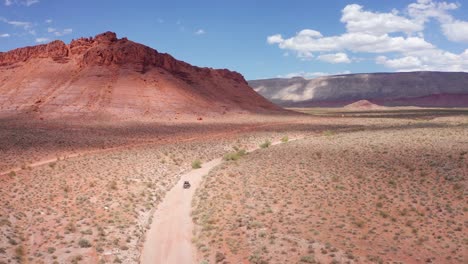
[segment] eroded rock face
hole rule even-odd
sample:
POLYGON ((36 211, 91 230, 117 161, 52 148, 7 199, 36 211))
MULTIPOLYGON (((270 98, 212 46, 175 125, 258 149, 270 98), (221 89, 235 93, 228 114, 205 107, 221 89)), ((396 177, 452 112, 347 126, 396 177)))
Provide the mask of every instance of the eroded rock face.
MULTIPOLYGON (((36 58, 59 58, 68 57, 75 58, 81 66, 98 66, 115 64, 119 65, 126 64, 139 64, 143 66, 156 66, 161 67, 169 71, 179 71, 183 68, 193 67, 192 66, 177 60, 167 54, 158 53, 156 50, 141 44, 130 41, 126 38, 118 39, 114 32, 107 32, 88 38, 81 38, 74 40, 68 45, 58 40, 46 44, 30 47, 20 48, 0 54, 0 65, 8 65, 36 58)), ((231 72, 225 73, 223 69, 223 75, 228 77, 231 72)), ((239 78, 236 74, 231 74, 232 77, 239 78)))
POLYGON ((355 74, 321 77, 309 80, 299 77, 285 79, 281 78, 249 81, 249 85, 266 98, 282 106, 295 107, 326 106, 343 106, 361 100, 366 100, 381 105, 396 106, 400 105, 431 106, 468 106, 468 73, 460 72, 404 72, 400 73, 383 73, 355 74))
POLYGON ((114 42, 118 40, 116 33, 108 31, 97 35, 96 35, 94 39, 97 41, 95 42, 103 43, 107 43, 114 42))
POLYGON ((52 58, 54 59, 67 57, 69 54, 69 50, 67 45, 63 41, 57 40, 49 43, 30 47, 19 48, 5 53, 0 53, 0 65, 8 65, 29 60, 35 58, 52 58))
POLYGON ((199 116, 205 113, 225 114, 231 112, 279 112, 284 111, 259 95, 249 86, 241 74, 225 69, 200 68, 178 60, 167 54, 161 53, 151 48, 124 38, 120 39, 112 32, 105 32, 94 37, 72 40, 69 46, 59 40, 48 44, 22 48, 0 54, 0 81, 0 111, 17 112, 31 112, 43 115, 62 113, 110 113, 121 116, 155 115, 160 116, 186 114, 199 116))

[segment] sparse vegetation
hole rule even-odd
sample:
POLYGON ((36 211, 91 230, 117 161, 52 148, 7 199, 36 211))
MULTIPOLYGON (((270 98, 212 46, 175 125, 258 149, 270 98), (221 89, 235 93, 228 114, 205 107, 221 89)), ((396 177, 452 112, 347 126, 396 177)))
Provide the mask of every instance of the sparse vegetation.
MULTIPOLYGON (((74 136, 73 140, 61 134, 46 134, 48 139, 63 140, 64 149, 53 149, 56 141, 37 145, 29 139, 44 132, 26 133, 24 139, 8 140, 0 154, 3 168, 8 177, 0 178, 0 226, 3 235, 0 250, 0 263, 19 257, 30 262, 47 263, 90 263, 89 252, 95 250, 98 257, 114 249, 118 253, 108 261, 131 262, 138 254, 137 244, 146 233, 152 210, 164 199, 165 193, 175 185, 180 174, 190 169, 194 160, 211 160, 224 155, 231 146, 238 146, 223 158, 227 161, 211 172, 197 192, 193 215, 197 230, 194 242, 199 250, 200 261, 215 262, 217 251, 225 256, 223 262, 234 262, 238 259, 272 263, 307 263, 312 258, 321 263, 330 263, 342 260, 357 263, 373 260, 385 262, 401 259, 459 263, 467 257, 462 250, 466 244, 463 214, 468 212, 463 188, 466 178, 463 169, 468 157, 462 145, 453 143, 466 141, 463 116, 414 122, 408 119, 356 119, 339 117, 317 127, 315 122, 274 127, 274 132, 247 131, 235 136, 181 143, 153 144, 145 129, 139 130, 138 147, 110 150, 111 147, 129 143, 129 139, 118 139, 118 129, 100 134, 81 130, 84 135, 99 135, 82 140, 72 129, 64 130, 74 136), (246 149, 253 149, 273 138, 283 139, 286 132, 290 138, 307 138, 276 146, 266 151, 256 151, 245 159, 246 149), (44 156, 61 158, 53 165, 30 166, 32 162, 40 161, 44 156), (105 146, 106 151, 65 158, 67 154, 94 149, 105 146), (34 246, 31 237, 37 234, 49 242, 34 246), (9 141, 36 146, 32 148, 17 148, 9 141), (331 140, 325 140, 323 131, 333 131, 331 140), (11 174, 12 168, 25 167, 11 174), (357 251, 358 245, 366 250, 357 251), (68 146, 78 148, 71 151, 68 146)), ((14 127, 1 125, 0 135, 14 137, 18 134, 14 127)), ((211 131, 200 130, 192 133, 207 135, 211 131)), ((220 134, 218 126, 212 134, 220 134)))
POLYGON ((261 144, 260 143, 260 148, 267 148, 271 146, 271 142, 268 140, 266 140, 266 141, 261 144))
POLYGON ((235 152, 232 152, 225 155, 224 158, 225 161, 235 161, 241 158, 242 157, 248 153, 243 149, 240 149, 235 152))
POLYGON ((86 239, 83 238, 79 240, 78 245, 82 248, 87 248, 91 247, 91 243, 86 239))
POLYGON ((463 188, 459 176, 466 158, 458 159, 461 148, 454 143, 456 139, 467 138, 462 128, 454 126, 420 127, 394 120, 391 127, 386 121, 375 120, 370 130, 363 128, 356 131, 346 131, 335 128, 324 130, 321 134, 326 137, 333 136, 333 140, 325 140, 321 137, 309 137, 287 144, 282 144, 269 151, 252 152, 247 159, 240 159, 235 163, 228 163, 209 174, 201 185, 194 203, 193 219, 197 226, 195 241, 201 245, 210 245, 199 249, 203 259, 216 260, 217 253, 223 253, 226 262, 235 262, 241 259, 247 260, 251 263, 354 263, 366 262, 385 263, 404 258, 412 262, 418 259, 446 261, 448 255, 453 262, 459 262, 467 256, 463 251, 464 245, 462 241, 464 205, 462 196, 463 188), (406 124, 406 129, 398 129, 406 124), (446 137, 449 130, 451 138, 446 137))
POLYGON ((325 136, 330 137, 336 134, 337 133, 331 130, 326 130, 321 133, 325 136))
POLYGON ((197 159, 193 161, 192 164, 192 168, 194 169, 198 169, 202 167, 201 165, 201 161, 198 159, 197 159))

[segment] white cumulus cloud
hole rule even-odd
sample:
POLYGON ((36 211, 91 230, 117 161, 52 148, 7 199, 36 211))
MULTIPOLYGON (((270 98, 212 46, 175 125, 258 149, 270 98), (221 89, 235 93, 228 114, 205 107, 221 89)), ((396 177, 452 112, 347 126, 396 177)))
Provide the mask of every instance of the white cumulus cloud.
POLYGON ((375 35, 359 32, 354 33, 347 33, 337 36, 324 37, 318 38, 305 36, 300 34, 284 40, 280 35, 274 35, 269 37, 268 42, 271 44, 278 44, 281 49, 286 49, 302 53, 312 52, 335 51, 349 50, 355 52, 368 52, 372 53, 395 52, 401 52, 426 48, 430 48, 433 46, 422 38, 418 37, 392 37, 387 34, 379 35, 375 35))
POLYGON ((36 43, 40 43, 49 42, 50 40, 49 38, 41 37, 40 38, 36 38, 35 41, 36 43))
POLYGON ((57 36, 61 36, 65 35, 70 34, 72 33, 72 29, 70 28, 68 28, 61 31, 57 31, 53 33, 57 36))
POLYGON ((390 59, 385 56, 378 56, 376 59, 376 63, 379 64, 383 65, 389 68, 398 69, 410 69, 417 68, 422 66, 422 62, 416 57, 412 56, 408 56, 400 58, 394 59, 390 59))
POLYGON ((295 72, 283 75, 279 75, 276 77, 281 78, 287 78, 298 77, 302 77, 306 79, 310 79, 318 77, 334 75, 350 74, 352 72, 348 70, 340 72, 332 72, 334 73, 326 72, 305 72, 303 71, 299 72, 295 72))
POLYGON ((39 3, 39 0, 5 0, 4 3, 5 6, 20 5, 28 6, 28 7, 34 4, 39 3))
POLYGON ((462 21, 452 21, 454 22, 446 23, 441 25, 444 35, 450 40, 456 42, 461 42, 468 43, 468 22, 462 21))
POLYGON ((282 34, 277 34, 267 37, 267 42, 270 44, 277 44, 283 42, 284 40, 281 35, 282 34))
POLYGON ((71 34, 73 30, 70 28, 65 29, 61 30, 57 30, 56 28, 48 27, 47 30, 48 33, 52 33, 56 36, 63 36, 69 34, 71 34))
POLYGON ((423 24, 429 21, 429 19, 434 18, 438 20, 443 23, 445 22, 449 22, 453 19, 449 12, 449 11, 457 9, 460 5, 456 3, 439 2, 435 2, 431 0, 419 0, 415 3, 409 4, 407 8, 407 12, 412 19, 418 23, 423 24))
POLYGON ((206 33, 204 29, 199 29, 193 33, 196 35, 202 35, 206 33))
POLYGON ((468 22, 455 19, 450 12, 460 7, 460 3, 439 2, 431 0, 419 0, 408 5, 402 12, 395 10, 388 12, 378 12, 366 10, 363 6, 356 4, 346 5, 343 9, 340 21, 345 24, 346 32, 339 35, 324 36, 321 32, 313 29, 304 29, 292 36, 286 37, 280 34, 269 35, 266 42, 271 45, 276 45, 287 52, 293 52, 299 58, 315 59, 330 63, 350 63, 357 60, 351 60, 345 52, 378 54, 375 60, 376 63, 397 71, 415 70, 468 71, 468 67, 466 51, 458 54, 441 49, 426 40, 424 36, 424 32, 426 25, 429 21, 434 20, 439 23, 441 33, 450 41, 468 43, 468 22))
POLYGON ((21 27, 26 30, 31 28, 32 27, 32 23, 31 22, 21 21, 12 21, 4 19, 2 19, 2 21, 10 25, 17 27, 21 27))
POLYGON ((346 5, 342 12, 341 22, 345 23, 348 32, 362 32, 373 35, 380 35, 395 32, 403 32, 408 33, 420 31, 423 29, 423 25, 402 16, 399 16, 397 11, 393 9, 392 13, 379 13, 367 11, 364 11, 362 6, 356 4, 346 5))
POLYGON ((316 59, 323 61, 335 64, 336 63, 350 63, 351 61, 348 57, 346 53, 345 53, 339 52, 341 53, 329 54, 325 54, 318 56, 318 58, 316 59))

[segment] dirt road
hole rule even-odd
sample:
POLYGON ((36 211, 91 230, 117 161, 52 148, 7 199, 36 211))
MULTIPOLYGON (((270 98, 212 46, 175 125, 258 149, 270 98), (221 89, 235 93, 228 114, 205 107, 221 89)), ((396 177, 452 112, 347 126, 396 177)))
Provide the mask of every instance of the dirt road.
MULTIPOLYGON (((168 192, 163 201, 158 207, 153 216, 153 221, 147 234, 140 259, 140 264, 196 263, 196 253, 191 241, 193 234, 193 224, 191 216, 191 204, 195 191, 199 186, 203 176, 209 173, 210 170, 223 162, 222 158, 218 158, 206 163, 202 164, 202 168, 193 170, 182 176, 177 185, 168 192), (188 181, 192 184, 190 189, 183 189, 183 181, 188 181)), ((258 148, 248 150, 249 153, 258 149, 258 148)), ((273 146, 282 142, 273 142, 273 146)), ((292 139, 291 141, 298 139, 292 139)))
POLYGON ((195 257, 195 253, 192 247, 192 235, 193 223, 190 215, 192 198, 196 189, 202 180, 202 176, 207 174, 213 168, 221 163, 223 159, 219 158, 202 165, 202 168, 193 170, 182 176, 180 180, 174 188, 169 191, 153 216, 153 220, 150 230, 146 235, 146 239, 140 260, 141 264, 158 263, 193 263, 195 257), (191 185, 190 189, 184 189, 182 185, 184 181, 190 181, 191 185))

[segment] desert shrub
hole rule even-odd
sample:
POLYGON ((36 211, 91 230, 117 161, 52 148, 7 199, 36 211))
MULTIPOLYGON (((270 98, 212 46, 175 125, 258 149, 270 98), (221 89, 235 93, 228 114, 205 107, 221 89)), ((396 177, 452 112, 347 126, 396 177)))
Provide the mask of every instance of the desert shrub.
POLYGON ((269 148, 267 147, 271 146, 271 142, 268 140, 267 139, 264 143, 260 144, 260 148, 269 148))
POLYGON ((192 168, 194 169, 198 169, 202 167, 201 165, 201 161, 197 159, 193 161, 192 164, 192 168))
POLYGON ((116 181, 112 181, 109 186, 110 189, 113 190, 117 190, 118 189, 117 184, 117 182, 116 181))
POLYGON ((120 249, 125 251, 129 249, 129 247, 125 245, 122 245, 120 248, 120 249))
POLYGON ((77 255, 73 257, 71 261, 72 264, 80 263, 79 262, 84 259, 83 258, 81 255, 77 255))
POLYGON ((21 246, 18 246, 15 250, 16 258, 21 261, 22 260, 23 260, 25 253, 23 246, 19 245, 21 246))
POLYGON ((52 254, 53 253, 57 250, 53 247, 48 247, 47 252, 48 250, 48 253, 52 254))
POLYGON ((367 260, 368 260, 374 263, 378 263, 381 264, 381 263, 383 264, 384 262, 381 257, 377 256, 369 255, 367 256, 367 260))
POLYGON ((88 229, 80 232, 84 235, 92 235, 93 233, 94 232, 90 229, 88 229))
POLYGON ((239 156, 243 156, 247 154, 247 151, 244 149, 239 149, 237 152, 237 153, 239 156))
POLYGON ((326 130, 325 132, 324 130, 322 134, 325 136, 332 136, 336 134, 335 132, 330 130, 326 130))
POLYGON ((241 157, 247 154, 246 150, 242 149, 240 149, 235 152, 233 152, 229 153, 224 156, 224 160, 229 161, 233 161, 237 160, 241 157))
POLYGON ((309 263, 316 263, 315 260, 314 256, 312 255, 309 255, 301 257, 300 262, 309 263))
POLYGON ((216 263, 222 262, 225 258, 225 255, 223 253, 219 252, 217 252, 215 256, 215 259, 216 263))
POLYGON ((91 243, 86 239, 83 238, 79 240, 78 245, 82 248, 87 248, 91 247, 91 243))
POLYGON ((72 233, 76 232, 76 227, 74 223, 75 222, 69 222, 66 227, 65 229, 67 231, 65 232, 72 233))
POLYGON ((359 221, 355 221, 354 223, 357 227, 362 228, 364 226, 365 222, 361 220, 357 220, 359 221))
POLYGON ((265 264, 269 263, 265 260, 261 258, 261 256, 256 253, 257 254, 254 254, 248 257, 248 260, 251 262, 249 263, 260 264, 265 264))
POLYGON ((15 240, 11 238, 9 238, 8 241, 11 245, 16 246, 14 245, 18 245, 18 242, 15 240))
POLYGON ((224 160, 228 161, 232 161, 236 160, 240 158, 237 154, 236 152, 231 152, 233 153, 229 153, 224 156, 224 160))
POLYGON ((289 137, 287 136, 283 136, 285 137, 281 138, 281 142, 285 143, 289 141, 289 137))
POLYGON ((388 213, 384 211, 380 211, 379 213, 381 217, 386 218, 389 216, 388 213))
POLYGON ((67 193, 69 193, 71 191, 71 187, 67 185, 65 185, 62 187, 64 192, 67 193))
POLYGON ((15 171, 11 171, 9 174, 10 177, 12 177, 16 176, 16 172, 15 171))

